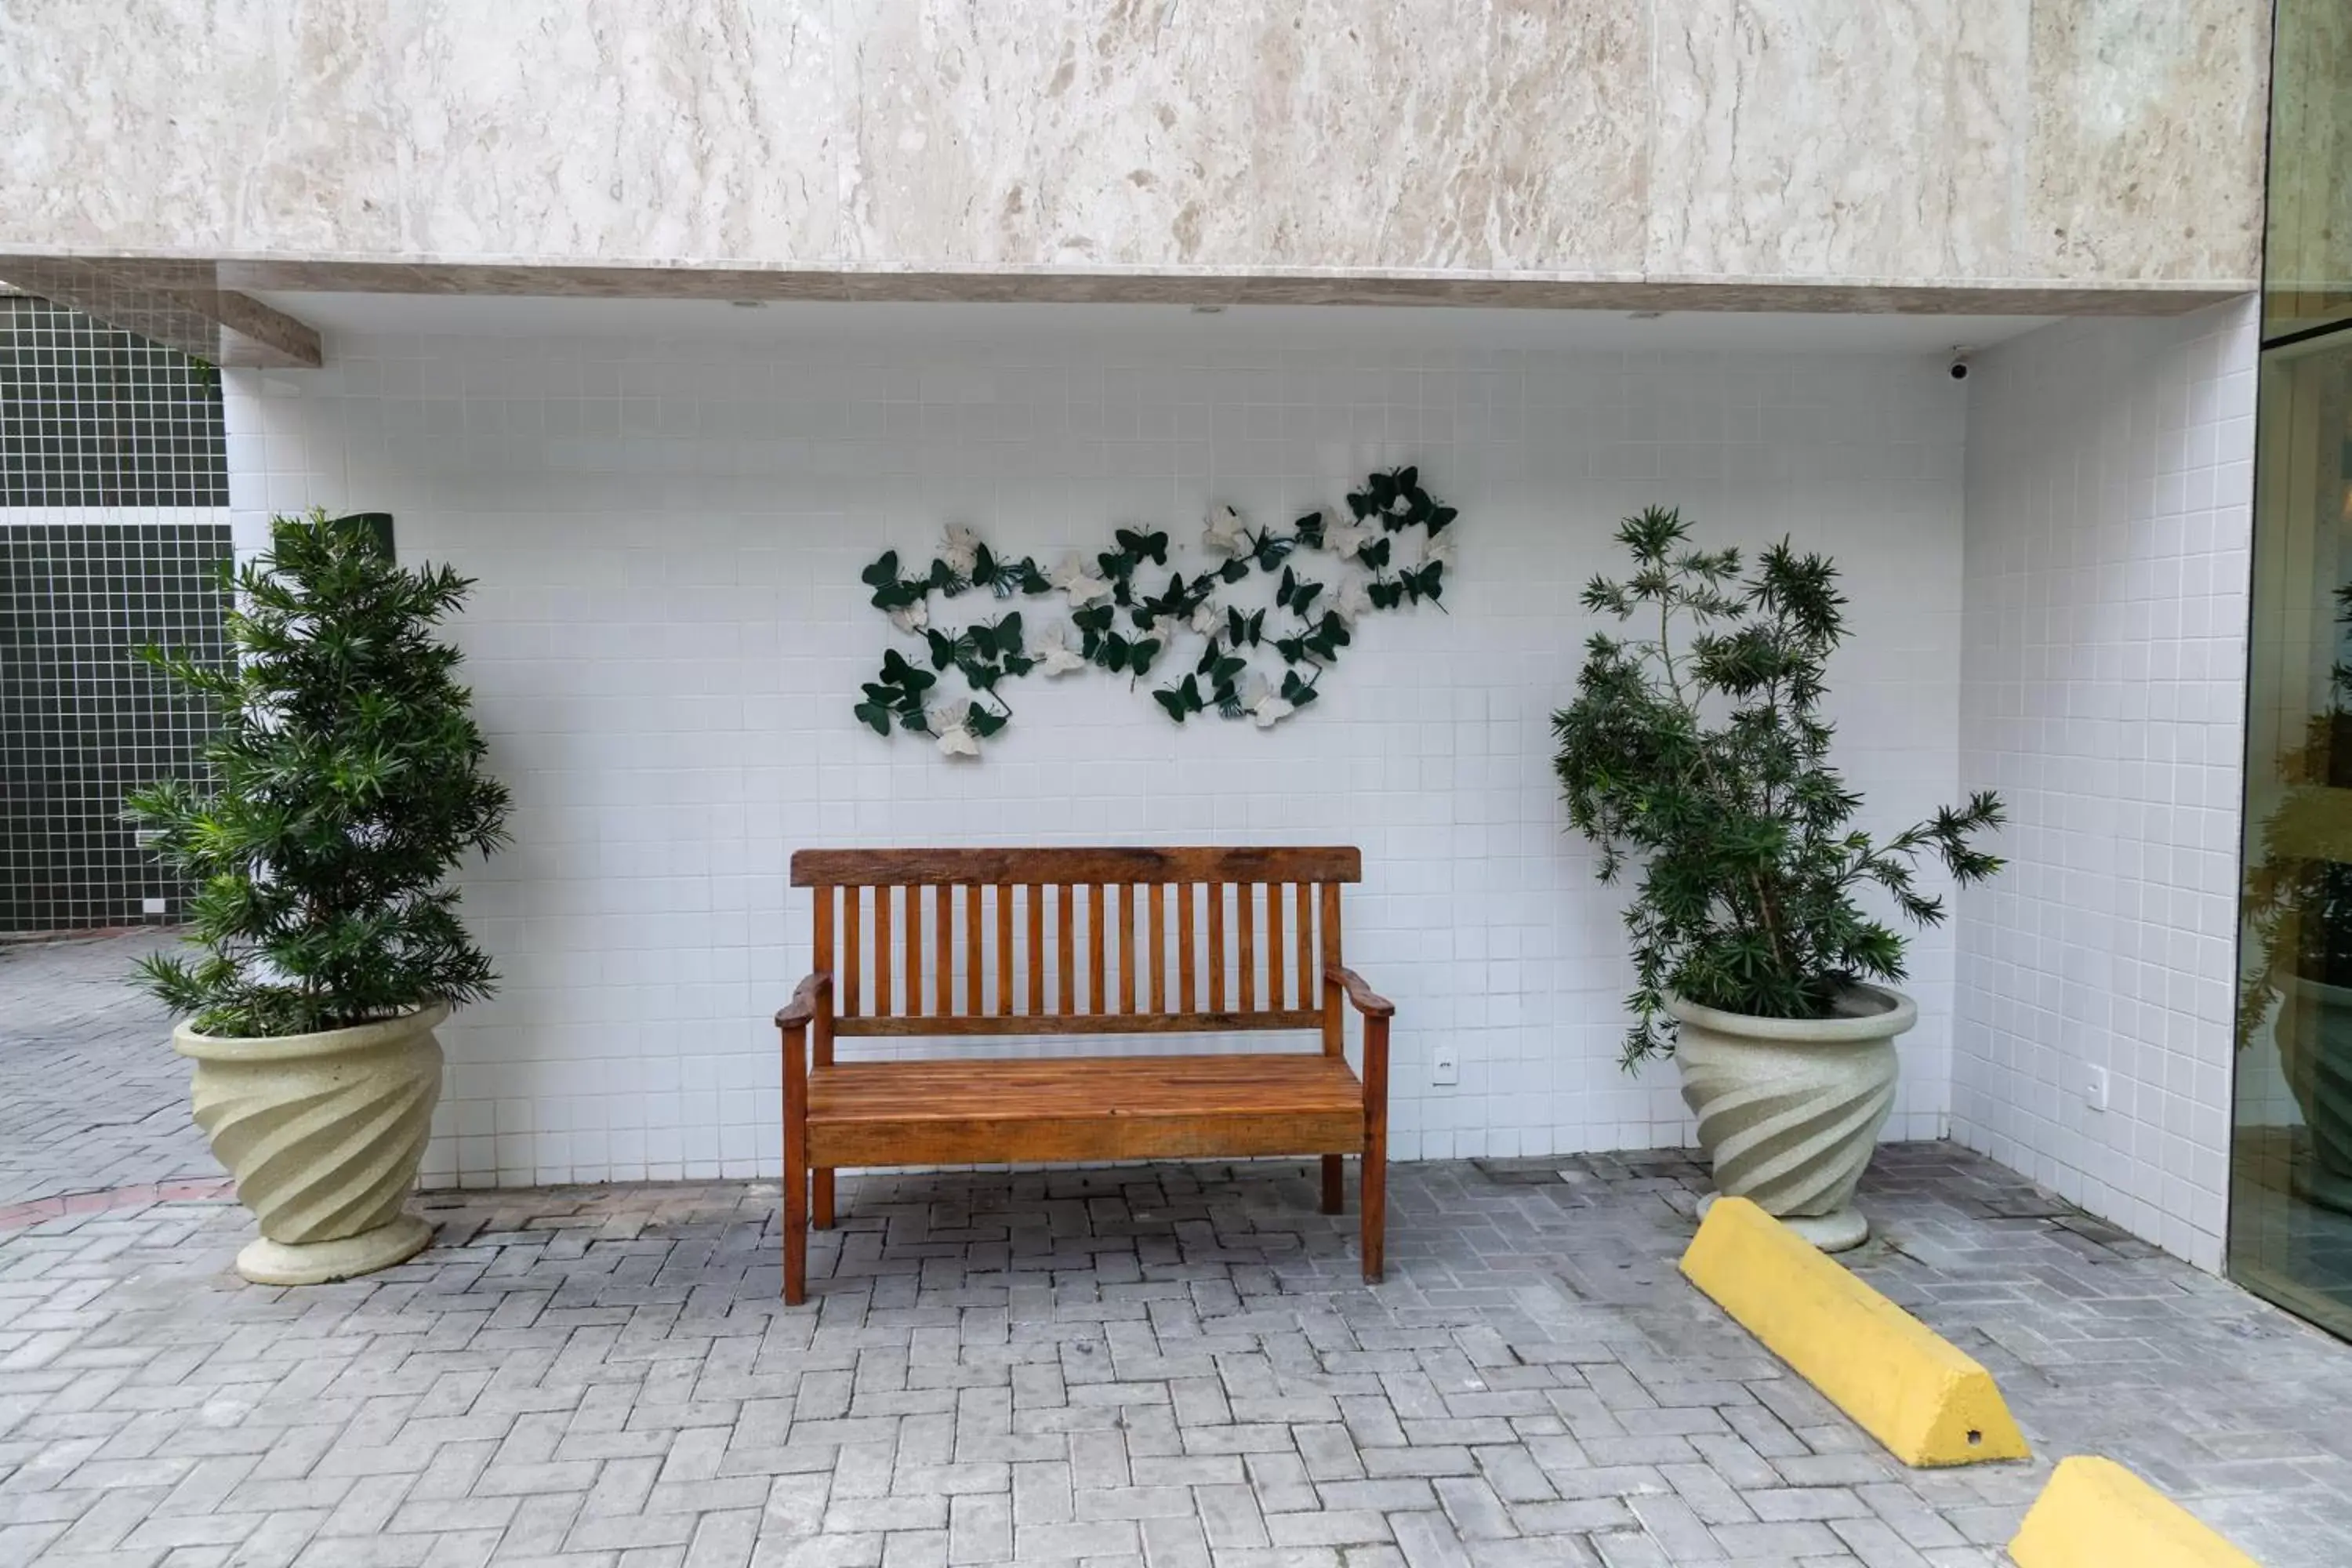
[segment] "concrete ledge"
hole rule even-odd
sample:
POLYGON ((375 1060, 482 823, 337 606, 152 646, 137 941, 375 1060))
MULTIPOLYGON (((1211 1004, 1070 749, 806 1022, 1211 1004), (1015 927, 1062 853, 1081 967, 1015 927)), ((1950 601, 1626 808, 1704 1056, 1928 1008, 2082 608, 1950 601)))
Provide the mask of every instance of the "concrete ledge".
MULTIPOLYGON (((2239 298, 2260 286, 2253 277, 2189 277, 2172 279, 2016 278, 1983 280, 1844 274, 1678 274, 1647 270, 1160 264, 1084 267, 1006 261, 936 267, 891 264, 747 264, 662 258, 604 259, 499 256, 427 258, 355 254, 143 252, 10 244, 0 238, 0 277, 48 294, 59 268, 102 269, 111 289, 135 286, 209 304, 215 295, 241 297, 240 310, 301 310, 299 300, 255 301, 252 293, 341 292, 632 299, 1417 306, 1555 310, 2047 316, 2172 316, 2239 298)), ((248 319, 222 320, 247 337, 263 331, 248 319)))
POLYGON ((1987 1370, 1745 1198, 1717 1199, 1680 1264, 1685 1276, 1900 1459, 1916 1468, 2029 1458, 2028 1447, 1987 1370))
POLYGON ((217 365, 314 369, 324 363, 320 334, 305 323, 245 294, 218 286, 215 267, 206 262, 124 262, 18 256, 6 258, 5 277, 16 288, 77 309, 110 326, 126 330, 217 365))
POLYGON ((2057 1468, 2008 1549, 2018 1568, 2103 1568, 2108 1564, 2129 1564, 2133 1568, 2258 1568, 2252 1559, 2125 1468, 2103 1458, 2079 1457, 2065 1459, 2057 1468))

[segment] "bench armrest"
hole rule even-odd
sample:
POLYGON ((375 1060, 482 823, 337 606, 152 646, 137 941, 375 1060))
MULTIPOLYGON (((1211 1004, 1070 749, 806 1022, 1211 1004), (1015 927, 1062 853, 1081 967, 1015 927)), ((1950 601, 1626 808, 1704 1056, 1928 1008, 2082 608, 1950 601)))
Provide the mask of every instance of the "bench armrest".
POLYGON ((775 1014, 774 1021, 779 1028, 788 1030, 805 1026, 814 1020, 821 1002, 829 997, 834 978, 829 972, 816 972, 806 977, 796 988, 792 999, 775 1014))
POLYGON ((1326 984, 1340 985, 1359 1013, 1370 1017, 1386 1018, 1394 1016, 1394 1005, 1373 991, 1359 973, 1343 966, 1335 966, 1326 972, 1326 984))

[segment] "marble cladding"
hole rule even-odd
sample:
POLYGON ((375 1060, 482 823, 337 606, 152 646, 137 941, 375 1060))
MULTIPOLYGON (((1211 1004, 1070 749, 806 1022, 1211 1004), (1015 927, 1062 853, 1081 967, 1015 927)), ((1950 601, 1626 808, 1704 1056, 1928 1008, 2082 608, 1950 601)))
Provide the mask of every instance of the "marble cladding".
POLYGON ((781 7, 709 0, 461 5, 450 0, 129 0, 105 8, 26 3, 0 11, 0 252, 362 262, 896 271, 1559 278, 1770 284, 2248 288, 2256 272, 2268 6, 2261 0, 1773 0, 1555 4, 1546 0, 1188 5, 1171 0, 854 0, 781 7))

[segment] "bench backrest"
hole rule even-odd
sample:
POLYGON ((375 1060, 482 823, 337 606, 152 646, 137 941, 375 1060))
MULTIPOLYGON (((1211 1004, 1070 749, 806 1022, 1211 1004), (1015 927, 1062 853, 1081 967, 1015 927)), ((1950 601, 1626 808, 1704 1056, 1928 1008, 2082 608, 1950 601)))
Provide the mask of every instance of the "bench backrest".
POLYGON ((792 883, 814 889, 815 967, 834 973, 832 1034, 845 1036, 1097 1034, 1322 1028, 1336 1040, 1321 975, 1341 963, 1339 885, 1360 880, 1360 852, 1354 847, 1253 847, 801 850, 792 858, 792 883))

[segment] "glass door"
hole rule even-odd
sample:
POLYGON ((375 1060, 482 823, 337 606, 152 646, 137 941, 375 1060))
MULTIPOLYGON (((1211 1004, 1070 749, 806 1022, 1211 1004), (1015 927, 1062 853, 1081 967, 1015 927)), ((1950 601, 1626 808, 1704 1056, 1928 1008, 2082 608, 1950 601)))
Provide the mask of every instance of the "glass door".
POLYGON ((2352 6, 2342 0, 2280 0, 2274 17, 2246 726, 2244 837, 2229 1264, 2240 1282, 2337 1332, 2352 1338, 2352 6))
POLYGON ((2352 1336, 2352 332, 2336 332, 2266 353, 2262 374, 2247 725, 2247 778, 2231 1247, 2231 1269, 2242 1283, 2338 1332, 2352 1336))

